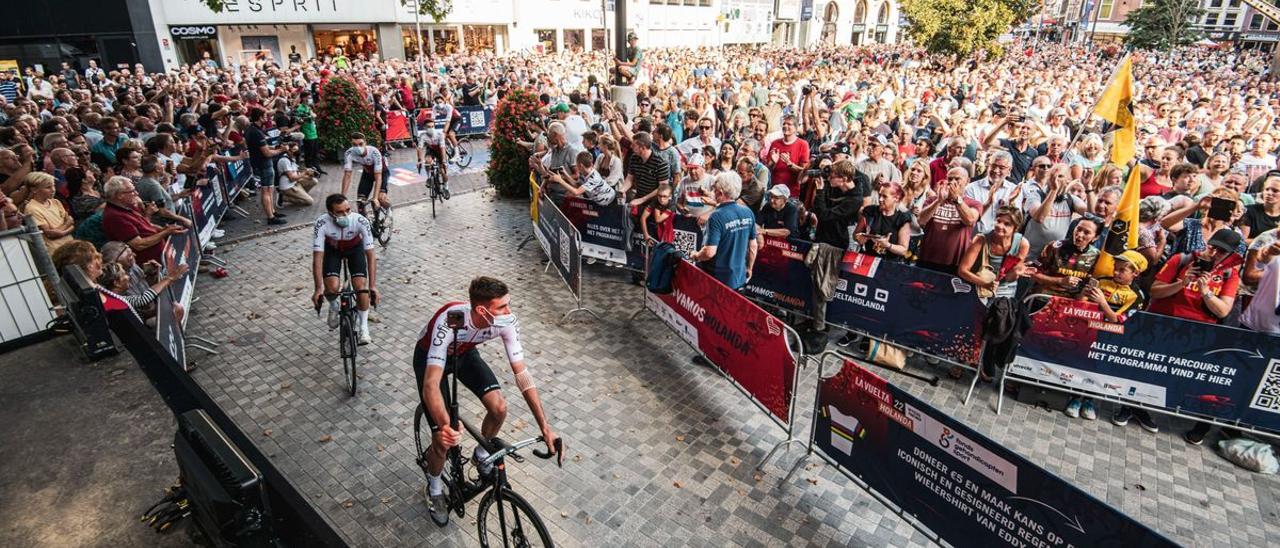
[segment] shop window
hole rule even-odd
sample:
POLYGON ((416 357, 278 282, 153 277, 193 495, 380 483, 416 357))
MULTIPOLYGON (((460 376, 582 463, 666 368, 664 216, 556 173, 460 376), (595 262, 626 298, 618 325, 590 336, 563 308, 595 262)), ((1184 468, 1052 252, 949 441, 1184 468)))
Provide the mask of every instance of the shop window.
POLYGON ((558 51, 556 35, 556 31, 553 29, 540 29, 535 31, 536 38, 543 52, 549 53, 558 51))

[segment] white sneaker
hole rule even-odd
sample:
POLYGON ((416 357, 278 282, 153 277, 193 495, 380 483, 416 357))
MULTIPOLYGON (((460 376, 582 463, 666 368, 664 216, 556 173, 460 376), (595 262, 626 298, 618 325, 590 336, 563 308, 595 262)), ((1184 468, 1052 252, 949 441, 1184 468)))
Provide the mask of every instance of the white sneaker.
POLYGON ((211 237, 217 239, 217 238, 221 238, 225 236, 225 231, 218 229, 214 228, 211 234, 211 237))
POLYGON ((367 330, 361 330, 359 334, 358 344, 362 346, 367 345, 371 343, 371 338, 367 330))
POLYGON ((215 250, 217 247, 216 243, 210 241, 203 246, 203 251, 207 252, 215 250))
POLYGON ((339 317, 339 308, 331 306, 328 311, 327 322, 328 326, 331 330, 338 328, 340 324, 339 317))

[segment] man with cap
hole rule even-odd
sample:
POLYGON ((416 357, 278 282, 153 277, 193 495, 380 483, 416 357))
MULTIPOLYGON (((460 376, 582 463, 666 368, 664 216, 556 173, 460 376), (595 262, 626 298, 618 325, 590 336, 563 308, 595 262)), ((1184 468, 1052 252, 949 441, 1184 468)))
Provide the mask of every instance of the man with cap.
POLYGON ((713 200, 710 186, 711 178, 706 172, 704 164, 706 158, 701 154, 693 154, 688 157, 685 163, 686 177, 682 179, 676 190, 677 199, 676 204, 678 210, 683 214, 699 218, 708 214, 715 209, 716 204, 713 200))
POLYGON ((901 184, 902 178, 901 171, 890 161, 884 158, 885 150, 894 146, 890 140, 879 133, 873 133, 869 140, 868 157, 857 164, 856 168, 871 184, 873 188, 877 188, 880 184, 893 182, 901 184))
POLYGON ((639 71, 643 59, 643 55, 638 45, 638 36, 633 32, 629 32, 627 36, 627 47, 619 52, 619 56, 615 59, 616 67, 616 74, 615 85, 628 86, 633 84, 639 71))
POLYGON ((782 238, 787 238, 794 234, 798 235, 798 207, 790 201, 790 191, 786 185, 780 184, 772 186, 767 193, 767 199, 757 216, 758 232, 761 236, 772 236, 782 238))
POLYGON ((1171 257, 1157 274, 1150 291, 1152 299, 1150 312, 1206 323, 1219 323, 1230 313, 1240 284, 1239 268, 1244 259, 1235 252, 1242 241, 1242 236, 1232 228, 1222 228, 1213 234, 1205 249, 1192 253, 1184 253, 1171 257))

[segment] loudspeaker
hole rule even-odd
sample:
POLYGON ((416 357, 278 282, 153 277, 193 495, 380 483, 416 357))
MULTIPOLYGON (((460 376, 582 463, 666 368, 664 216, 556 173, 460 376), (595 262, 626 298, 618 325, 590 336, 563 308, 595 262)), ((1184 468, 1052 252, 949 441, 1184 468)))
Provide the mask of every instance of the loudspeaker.
POLYGON ((75 328, 74 333, 86 357, 92 362, 118 353, 118 349, 111 334, 101 299, 95 286, 78 265, 68 265, 64 270, 60 283, 60 294, 75 328))

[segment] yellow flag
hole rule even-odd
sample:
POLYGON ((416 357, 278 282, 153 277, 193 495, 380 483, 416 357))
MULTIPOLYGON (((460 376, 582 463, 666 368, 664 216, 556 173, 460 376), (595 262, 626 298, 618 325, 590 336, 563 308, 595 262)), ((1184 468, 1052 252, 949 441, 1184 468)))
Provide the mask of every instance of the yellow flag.
POLYGON ((1112 162, 1121 167, 1125 166, 1135 156, 1136 126, 1132 111, 1133 91, 1132 60, 1127 55, 1114 74, 1110 82, 1095 106, 1094 113, 1116 126, 1114 130, 1111 157, 1112 162))
POLYGON ((1095 264, 1094 276, 1100 278, 1112 276, 1114 267, 1114 257, 1126 251, 1137 247, 1139 236, 1139 206, 1141 195, 1141 171, 1136 165, 1131 171, 1115 213, 1115 217, 1108 230, 1103 248, 1095 264))
POLYGON ((540 186, 539 185, 535 174, 531 173, 529 179, 531 197, 530 212, 531 220, 536 224, 539 219, 540 186))

